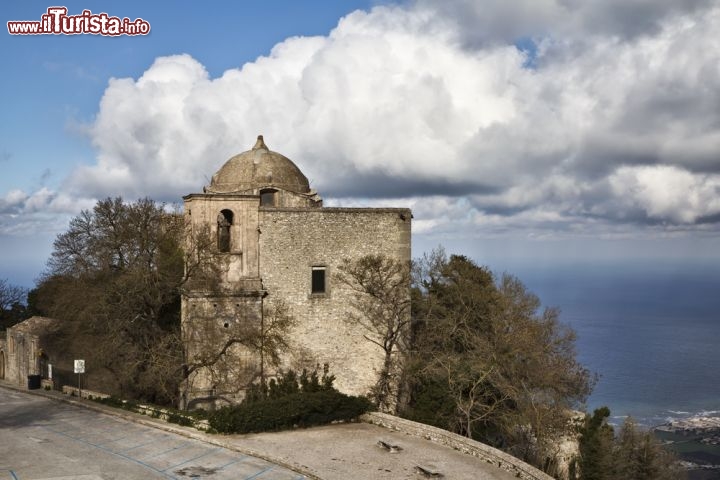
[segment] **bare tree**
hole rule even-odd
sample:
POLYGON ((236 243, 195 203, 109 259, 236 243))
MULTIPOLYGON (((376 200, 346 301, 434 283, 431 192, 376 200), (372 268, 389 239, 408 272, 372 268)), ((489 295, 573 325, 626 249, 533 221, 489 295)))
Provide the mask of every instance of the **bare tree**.
POLYGON ((207 391, 205 395, 198 396, 193 391, 192 403, 207 402, 215 403, 219 400, 230 402, 238 399, 251 383, 258 381, 265 386, 267 377, 274 374, 273 368, 279 366, 280 352, 288 350, 287 333, 295 322, 286 304, 279 300, 273 301, 264 291, 248 292, 239 298, 233 286, 223 282, 223 271, 227 266, 228 257, 220 248, 208 225, 196 225, 186 218, 184 249, 184 274, 181 284, 181 290, 185 297, 187 312, 182 330, 183 360, 182 364, 181 405, 186 408, 191 407, 191 402, 186 400, 191 391, 202 385, 199 389, 207 391), (203 300, 190 307, 189 303, 199 291, 203 300))
POLYGON ((9 327, 23 320, 26 309, 23 303, 27 296, 28 290, 22 287, 10 284, 7 279, 0 279, 0 330, 4 330, 9 327))
MULTIPOLYGON (((263 388, 269 375, 273 375, 280 364, 280 355, 288 349, 288 332, 295 322, 286 305, 281 301, 270 302, 263 300, 257 309, 251 303, 213 307, 205 312, 195 312, 184 330, 183 342, 186 360, 183 366, 183 394, 186 399, 195 382, 209 383, 214 391, 194 401, 212 401, 223 400, 229 403, 236 399, 237 395, 258 380, 263 388)), ((193 406, 188 402, 183 402, 185 407, 193 406)))
POLYGON ((28 290, 22 287, 10 284, 7 279, 0 280, 0 310, 10 310, 13 305, 22 302, 25 298, 28 290))
POLYGON ((372 398, 377 408, 387 412, 395 412, 398 400, 398 392, 402 367, 402 357, 406 352, 410 327, 410 265, 390 257, 379 255, 369 255, 354 261, 346 260, 339 269, 337 279, 356 294, 352 303, 353 311, 348 315, 347 320, 362 327, 366 331, 363 338, 382 349, 384 355, 382 366, 378 374, 378 379, 371 393, 372 398))
POLYGON ((290 330, 295 324, 294 318, 290 315, 289 308, 282 300, 278 300, 273 303, 264 302, 260 326, 248 340, 249 347, 259 354, 259 374, 261 385, 265 386, 269 374, 268 367, 273 367, 277 368, 280 364, 280 353, 289 351, 288 335, 290 330))

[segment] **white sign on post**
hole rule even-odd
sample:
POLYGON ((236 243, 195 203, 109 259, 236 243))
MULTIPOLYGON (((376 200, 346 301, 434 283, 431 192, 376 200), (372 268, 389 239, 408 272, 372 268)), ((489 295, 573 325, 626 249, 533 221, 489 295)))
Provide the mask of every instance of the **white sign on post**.
POLYGON ((83 360, 74 360, 74 373, 85 373, 85 361, 83 360))

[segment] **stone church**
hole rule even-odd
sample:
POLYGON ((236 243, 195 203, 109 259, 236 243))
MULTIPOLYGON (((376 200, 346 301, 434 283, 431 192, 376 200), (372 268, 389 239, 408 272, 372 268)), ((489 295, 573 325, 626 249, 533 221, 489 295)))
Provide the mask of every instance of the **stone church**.
POLYGON ((366 394, 375 383, 383 358, 382 349, 365 339, 366 332, 348 319, 354 292, 333 279, 343 261, 379 254, 409 262, 411 257, 411 211, 404 208, 328 208, 297 166, 285 156, 270 150, 259 135, 254 148, 229 159, 214 175, 202 193, 193 193, 183 197, 188 250, 198 245, 198 259, 203 248, 210 250, 214 269, 197 281, 189 281, 182 299, 182 327, 189 369, 182 396, 187 408, 222 405, 242 398, 244 388, 268 363, 259 352, 263 349, 249 347, 247 342, 231 342, 249 333, 248 325, 264 331, 271 329, 283 312, 292 320, 285 338, 288 345, 281 351, 279 367, 299 370, 327 364, 339 390, 352 394, 366 394))

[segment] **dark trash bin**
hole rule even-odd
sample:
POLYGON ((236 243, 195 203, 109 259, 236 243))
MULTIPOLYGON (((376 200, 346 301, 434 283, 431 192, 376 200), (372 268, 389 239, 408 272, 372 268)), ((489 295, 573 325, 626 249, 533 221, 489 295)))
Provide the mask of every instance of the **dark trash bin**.
POLYGON ((41 387, 41 375, 28 375, 28 388, 29 390, 40 389, 41 387))

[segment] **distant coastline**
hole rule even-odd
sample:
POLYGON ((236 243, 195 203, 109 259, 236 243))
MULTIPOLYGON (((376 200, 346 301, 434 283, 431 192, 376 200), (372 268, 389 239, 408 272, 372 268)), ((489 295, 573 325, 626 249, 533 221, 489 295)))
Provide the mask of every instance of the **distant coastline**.
POLYGON ((558 306, 561 310, 561 320, 571 326, 578 334, 577 349, 579 361, 601 377, 586 405, 587 412, 606 405, 611 411, 610 423, 617 429, 629 415, 642 428, 651 429, 684 459, 690 480, 720 480, 720 445, 713 444, 713 429, 698 431, 696 423, 711 427, 713 422, 698 419, 720 418, 720 351, 717 347, 720 343, 720 265, 716 260, 703 265, 665 260, 652 263, 610 263, 603 265, 556 265, 551 268, 525 268, 516 272, 547 306, 558 306))
POLYGON ((658 426, 653 429, 655 435, 663 441, 668 447, 679 455, 683 462, 683 466, 688 472, 690 480, 708 480, 720 478, 720 417, 714 416, 695 416, 684 419, 674 420, 658 426))

